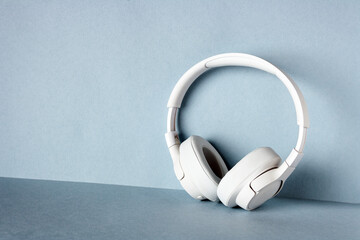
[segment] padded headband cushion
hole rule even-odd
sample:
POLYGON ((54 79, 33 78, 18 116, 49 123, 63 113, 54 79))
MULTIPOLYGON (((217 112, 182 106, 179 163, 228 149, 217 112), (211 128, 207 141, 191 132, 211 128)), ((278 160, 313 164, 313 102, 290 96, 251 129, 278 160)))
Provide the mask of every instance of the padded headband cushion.
POLYGON ((262 173, 268 170, 279 166, 281 162, 281 159, 278 154, 276 154, 274 150, 268 147, 263 147, 254 150, 248 154, 229 171, 221 181, 219 184, 217 192, 219 198, 223 204, 229 207, 233 207, 237 205, 236 202, 236 198, 240 191, 246 184, 250 184, 250 182, 262 173))
POLYGON ((218 201, 217 192, 217 187, 222 177, 226 174, 228 170, 223 160, 220 155, 216 150, 209 142, 202 138, 198 136, 191 136, 185 141, 180 145, 180 161, 184 172, 185 178, 190 178, 191 180, 196 186, 198 190, 203 196, 212 201, 218 201))

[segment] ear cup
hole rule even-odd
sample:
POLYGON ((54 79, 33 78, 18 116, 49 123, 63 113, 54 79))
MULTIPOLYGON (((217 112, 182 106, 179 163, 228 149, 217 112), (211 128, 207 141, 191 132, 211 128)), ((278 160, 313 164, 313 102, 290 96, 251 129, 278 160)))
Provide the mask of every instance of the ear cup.
POLYGON ((274 150, 268 147, 263 147, 257 149, 253 151, 248 154, 229 171, 222 179, 218 186, 217 193, 219 198, 223 204, 229 207, 233 207, 237 205, 236 200, 237 196, 244 186, 249 185, 251 181, 264 172, 268 170, 279 166, 281 159, 278 154, 275 153, 274 150))
POLYGON ((206 198, 212 201, 218 201, 217 192, 217 188, 221 178, 226 174, 228 170, 223 160, 220 155, 210 143, 204 139, 198 136, 191 136, 180 145, 180 161, 185 177, 180 181, 185 190, 194 198, 198 199, 202 199, 206 198))

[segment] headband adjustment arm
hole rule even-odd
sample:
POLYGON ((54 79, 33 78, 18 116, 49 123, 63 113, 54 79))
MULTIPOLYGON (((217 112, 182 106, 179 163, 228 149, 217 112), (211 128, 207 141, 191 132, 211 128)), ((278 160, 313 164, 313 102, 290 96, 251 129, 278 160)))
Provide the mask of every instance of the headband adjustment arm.
POLYGON ((178 137, 178 133, 175 131, 170 131, 165 134, 165 137, 170 154, 173 161, 173 165, 175 173, 176 176, 178 180, 180 180, 184 178, 184 174, 183 170, 181 166, 180 159, 180 152, 179 150, 180 146, 180 142, 178 137))

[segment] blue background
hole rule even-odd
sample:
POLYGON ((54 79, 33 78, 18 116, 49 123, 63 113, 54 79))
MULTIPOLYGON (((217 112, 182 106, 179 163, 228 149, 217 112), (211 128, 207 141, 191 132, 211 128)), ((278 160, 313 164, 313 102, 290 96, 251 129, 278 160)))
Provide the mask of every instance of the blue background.
MULTIPOLYGON (((264 58, 287 72, 298 84, 308 104, 311 124, 304 158, 281 192, 281 196, 301 198, 360 203, 359 119, 360 115, 360 56, 360 3, 356 1, 167 1, 2 1, 0 8, 0 176, 10 177, 106 183, 166 188, 182 188, 175 177, 164 139, 166 129, 167 101, 173 87, 180 76, 195 63, 207 57, 224 52, 244 52, 264 58)), ((246 68, 224 68, 208 72, 194 84, 186 96, 179 116, 182 139, 194 134, 202 136, 214 144, 230 167, 251 151, 260 146, 270 146, 284 158, 296 142, 297 128, 294 109, 290 96, 281 82, 269 74, 246 68)))

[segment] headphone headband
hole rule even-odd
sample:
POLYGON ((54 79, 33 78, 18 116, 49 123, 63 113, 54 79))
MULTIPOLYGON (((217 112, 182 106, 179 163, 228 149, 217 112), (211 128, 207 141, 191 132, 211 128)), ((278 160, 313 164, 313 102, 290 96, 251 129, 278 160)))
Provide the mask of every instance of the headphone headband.
POLYGON ((297 123, 300 127, 309 128, 309 121, 307 107, 303 96, 300 90, 294 81, 279 69, 270 63, 260 58, 248 54, 238 53, 228 53, 214 56, 206 59, 198 63, 188 70, 179 80, 175 86, 170 96, 167 106, 169 108, 180 108, 184 96, 191 85, 199 76, 210 69, 219 67, 230 66, 242 66, 256 68, 270 73, 276 76, 281 80, 288 90, 293 100, 295 106, 297 117, 297 123))

